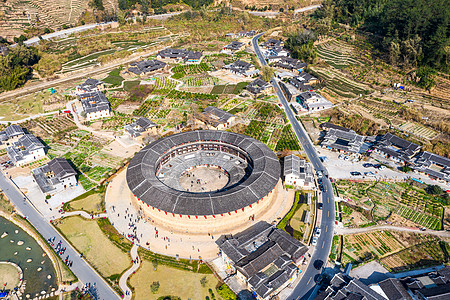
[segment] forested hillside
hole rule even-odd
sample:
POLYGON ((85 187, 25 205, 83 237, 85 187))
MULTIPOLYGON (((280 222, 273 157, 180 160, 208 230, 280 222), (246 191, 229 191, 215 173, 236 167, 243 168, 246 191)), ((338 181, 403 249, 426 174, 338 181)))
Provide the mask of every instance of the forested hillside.
POLYGON ((448 71, 450 50, 449 31, 450 6, 448 0, 329 0, 325 0, 322 8, 316 12, 316 16, 321 20, 321 24, 329 30, 335 22, 344 23, 372 33, 383 38, 383 47, 388 52, 390 62, 395 65, 401 65, 405 67, 427 66, 444 71, 448 71))

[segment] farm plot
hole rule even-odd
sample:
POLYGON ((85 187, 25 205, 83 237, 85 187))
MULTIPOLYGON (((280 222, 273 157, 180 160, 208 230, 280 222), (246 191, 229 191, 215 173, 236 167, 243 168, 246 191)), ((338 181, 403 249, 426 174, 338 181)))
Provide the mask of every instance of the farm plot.
POLYGON ((154 98, 144 101, 140 106, 140 107, 133 112, 133 115, 140 116, 145 115, 150 109, 159 107, 162 101, 160 98, 154 98))
POLYGON ((391 101, 384 100, 377 98, 365 98, 355 102, 360 106, 364 108, 369 112, 374 115, 380 115, 385 118, 391 119, 393 117, 398 115, 399 108, 401 110, 402 105, 398 103, 391 101))
POLYGON ((202 86, 215 85, 219 83, 219 79, 218 78, 207 75, 208 76, 201 75, 203 76, 187 76, 181 79, 187 86, 195 87, 198 86, 202 86))
POLYGON ((415 223, 427 228, 429 228, 435 230, 440 230, 441 228, 441 220, 437 218, 414 210, 408 207, 401 205, 395 210, 395 213, 401 216, 406 219, 410 220, 415 223))
POLYGON ((442 264, 445 260, 445 255, 441 247, 438 239, 434 239, 408 248, 386 257, 380 260, 380 261, 386 268, 392 272, 402 272, 413 269, 417 269, 442 264))
POLYGON ((152 92, 154 94, 164 95, 169 93, 169 92, 177 86, 178 82, 168 77, 163 76, 159 76, 154 78, 154 88, 152 92))
POLYGON ((275 149, 276 151, 289 150, 300 150, 300 147, 297 138, 293 132, 290 124, 289 124, 285 126, 284 127, 282 131, 281 136, 278 141, 275 149))
POLYGON ((408 121, 398 126, 398 129, 404 132, 408 132, 409 133, 417 136, 421 138, 429 140, 433 139, 439 135, 439 132, 436 131, 430 128, 424 126, 418 123, 412 121, 408 121))
POLYGON ((200 93, 194 93, 182 91, 174 90, 172 90, 166 97, 166 98, 179 99, 199 100, 215 100, 219 97, 216 95, 200 93))
POLYGON ((172 68, 172 72, 173 72, 172 78, 177 79, 183 78, 185 76, 189 75, 200 74, 211 70, 211 66, 207 63, 199 63, 201 64, 183 65, 176 65, 172 68))
POLYGON ((348 235, 344 236, 344 243, 342 264, 350 262, 354 264, 359 264, 375 258, 380 258, 400 249, 404 249, 403 244, 398 241, 389 231, 378 231, 369 233, 348 235))
POLYGON ((316 47, 316 49, 318 56, 331 66, 337 69, 341 69, 353 65, 362 65, 363 63, 359 60, 352 56, 352 47, 340 41, 333 40, 329 42, 322 44, 316 47))
POLYGON ((360 95, 360 94, 364 95, 370 93, 371 89, 367 86, 347 78, 346 78, 344 74, 335 69, 324 69, 314 68, 315 73, 322 79, 326 82, 326 90, 332 92, 330 93, 339 97, 348 98, 354 98, 360 95))

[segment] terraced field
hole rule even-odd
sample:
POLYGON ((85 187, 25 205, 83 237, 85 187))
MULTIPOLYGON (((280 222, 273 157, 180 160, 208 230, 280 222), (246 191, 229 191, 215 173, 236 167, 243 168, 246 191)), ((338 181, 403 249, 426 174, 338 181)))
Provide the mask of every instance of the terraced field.
POLYGON ((439 135, 439 132, 436 131, 430 128, 424 126, 418 123, 412 121, 408 121, 398 126, 399 130, 415 135, 421 138, 429 140, 433 139, 439 135))
POLYGON ((367 86, 347 78, 339 70, 331 68, 326 69, 315 67, 313 70, 326 84, 325 90, 331 94, 337 97, 350 98, 354 98, 360 95, 360 94, 364 95, 370 93, 372 90, 367 86))
POLYGON ((332 40, 316 47, 316 51, 318 56, 331 66, 337 69, 341 69, 353 65, 363 65, 364 63, 356 58, 353 54, 353 50, 351 46, 341 41, 336 40, 332 40))

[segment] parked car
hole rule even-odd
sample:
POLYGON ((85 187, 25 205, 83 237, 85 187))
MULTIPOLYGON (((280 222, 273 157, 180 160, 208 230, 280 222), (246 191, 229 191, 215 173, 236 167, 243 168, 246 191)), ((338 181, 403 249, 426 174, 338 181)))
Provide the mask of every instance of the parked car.
POLYGON ((370 163, 365 163, 364 162, 363 167, 367 168, 372 167, 374 166, 370 163))
POLYGON ((344 159, 345 156, 342 154, 341 153, 338 157, 338 159, 344 159))
POLYGON ((315 231, 315 235, 318 237, 319 237, 321 233, 321 229, 317 227, 315 231))
POLYGON ((353 176, 361 176, 361 173, 356 171, 354 171, 349 173, 353 176))
POLYGON ((323 209, 323 203, 319 203, 318 205, 318 209, 323 209))
POLYGON ((374 176, 376 175, 372 172, 365 172, 364 175, 367 176, 374 176))
POLYGON ((311 245, 315 246, 316 244, 317 246, 318 239, 315 235, 312 239, 311 245))

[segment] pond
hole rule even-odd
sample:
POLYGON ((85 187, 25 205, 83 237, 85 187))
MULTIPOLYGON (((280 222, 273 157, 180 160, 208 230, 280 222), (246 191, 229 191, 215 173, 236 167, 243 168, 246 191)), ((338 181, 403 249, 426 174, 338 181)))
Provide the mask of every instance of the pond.
POLYGON ((0 261, 7 261, 15 263, 22 269, 25 289, 24 293, 25 297, 28 293, 32 298, 49 293, 58 289, 57 281, 54 267, 51 260, 44 251, 32 237, 19 227, 2 217, 0 217, 0 261))

